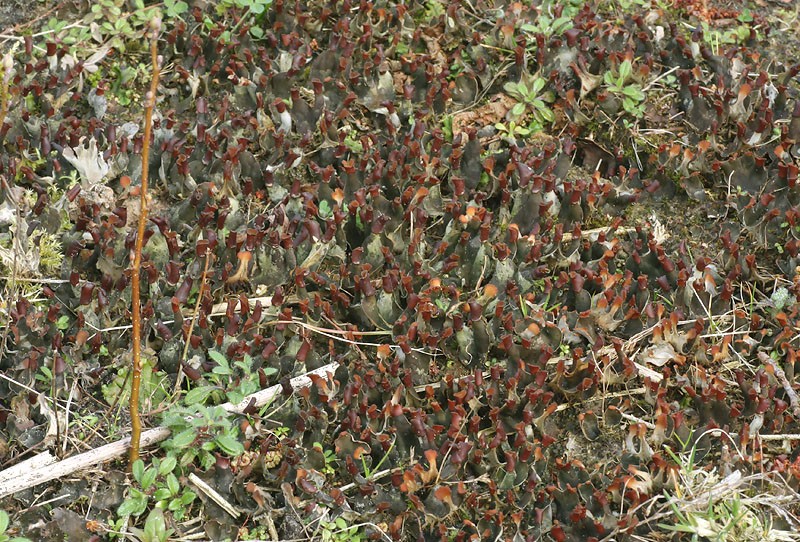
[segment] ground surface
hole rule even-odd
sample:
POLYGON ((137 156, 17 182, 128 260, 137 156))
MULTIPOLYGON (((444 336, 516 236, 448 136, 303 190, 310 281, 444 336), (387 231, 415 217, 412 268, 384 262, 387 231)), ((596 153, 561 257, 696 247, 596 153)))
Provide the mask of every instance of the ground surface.
POLYGON ((106 0, 91 4, 5 2, 0 8, 1 48, 9 52, 0 119, 0 257, 3 326, 0 395, 0 460, 6 469, 46 451, 60 458, 75 456, 129 435, 130 255, 139 213, 144 93, 152 74, 146 30, 157 8, 163 14, 158 46, 162 66, 150 159, 150 210, 143 267, 145 335, 142 409, 147 427, 167 427, 172 436, 147 450, 129 475, 122 457, 4 497, 13 532, 34 540, 266 540, 692 540, 798 540, 800 468, 798 383, 800 190, 797 185, 800 123, 796 58, 797 8, 792 3, 659 1, 601 2, 337 2, 147 2, 106 0), (264 407, 254 402, 237 415, 220 408, 273 385, 279 394, 264 407), (323 373, 304 388, 291 379, 319 368, 323 373))

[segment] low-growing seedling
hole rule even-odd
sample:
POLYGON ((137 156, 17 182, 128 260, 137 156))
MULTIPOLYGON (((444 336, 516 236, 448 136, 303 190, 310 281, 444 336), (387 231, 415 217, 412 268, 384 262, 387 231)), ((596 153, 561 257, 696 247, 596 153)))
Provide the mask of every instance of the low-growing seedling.
POLYGON ((242 24, 246 24, 250 27, 249 32, 252 37, 257 39, 263 37, 264 33, 262 25, 261 25, 268 10, 272 5, 272 0, 221 0, 217 6, 217 10, 218 14, 223 15, 231 8, 237 8, 243 10, 241 17, 232 31, 224 31, 219 38, 226 43, 235 32, 242 24))
POLYGON ((219 452, 232 457, 240 455, 245 450, 238 438, 238 429, 225 409, 218 406, 205 406, 194 404, 186 407, 175 407, 164 415, 162 424, 172 430, 172 436, 161 445, 170 453, 175 453, 179 466, 184 467, 197 461, 203 470, 210 468, 216 461, 215 453, 219 452))
POLYGON ((645 95, 640 84, 633 81, 633 72, 631 60, 626 60, 619 65, 615 73, 610 71, 605 73, 603 78, 607 89, 610 93, 617 95, 622 101, 623 110, 639 119, 644 113, 644 105, 645 95))
POLYGON ((504 85, 504 89, 508 95, 516 99, 518 103, 513 106, 510 113, 513 119, 521 119, 527 114, 531 115, 533 120, 529 124, 528 129, 532 132, 537 132, 543 130, 545 126, 551 124, 554 120, 554 115, 549 106, 555 99, 554 92, 545 90, 547 80, 538 76, 523 76, 519 82, 509 82, 504 85))
POLYGON ((326 475, 333 475, 336 473, 336 469, 338 462, 335 452, 331 449, 325 450, 320 442, 314 442, 313 447, 320 452, 323 456, 325 464, 322 469, 322 473, 326 475))
POLYGON ((736 19, 739 25, 732 25, 724 30, 720 30, 715 26, 710 25, 708 21, 702 21, 701 26, 703 33, 703 41, 711 48, 712 54, 719 55, 722 47, 733 45, 740 45, 746 43, 751 34, 751 28, 754 28, 754 21, 752 13, 749 9, 743 9, 736 19))
POLYGON ((333 521, 320 521, 320 537, 323 542, 360 542, 366 539, 363 533, 355 526, 349 526, 346 520, 342 517, 338 517, 333 521))
POLYGON ((518 137, 524 138, 531 135, 532 131, 524 126, 518 124, 514 121, 509 121, 507 124, 499 122, 495 124, 495 129, 508 139, 515 139, 518 137))
POLYGON ((126 498, 118 509, 118 516, 138 516, 144 513, 150 504, 154 502, 154 509, 169 510, 177 521, 182 519, 196 498, 196 494, 187 488, 182 486, 177 475, 177 460, 174 454, 168 454, 163 460, 153 459, 152 466, 146 467, 141 459, 135 461, 132 467, 132 473, 138 487, 130 487, 126 498))
POLYGON ((165 17, 170 18, 181 18, 189 9, 189 5, 185 1, 181 0, 164 0, 163 5, 163 13, 165 17))
POLYGON ((584 3, 583 0, 544 0, 538 7, 539 12, 534 22, 522 24, 520 28, 522 31, 532 35, 541 34, 546 37, 562 34, 573 27, 573 19, 580 10, 584 3), (557 6, 561 6, 560 15, 556 16, 554 9, 557 6))
MULTIPOLYGON (((210 350, 207 356, 217 364, 205 378, 205 383, 190 390, 186 395, 184 401, 186 405, 203 404, 210 398, 215 402, 222 402, 226 400, 234 404, 238 403, 246 397, 260 389, 259 371, 253 371, 253 359, 247 353, 242 360, 235 361, 232 366, 223 354, 214 350, 210 350)), ((277 369, 270 367, 260 369, 266 377, 276 373, 277 369)))

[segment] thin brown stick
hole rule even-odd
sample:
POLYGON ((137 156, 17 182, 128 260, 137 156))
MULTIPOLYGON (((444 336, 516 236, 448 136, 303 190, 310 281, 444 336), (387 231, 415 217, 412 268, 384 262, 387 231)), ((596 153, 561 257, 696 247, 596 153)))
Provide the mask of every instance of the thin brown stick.
POLYGON ((131 276, 132 292, 132 375, 129 407, 131 419, 131 438, 129 458, 129 470, 139 457, 139 451, 141 435, 141 420, 139 410, 139 400, 141 377, 141 319, 140 274, 142 252, 147 216, 147 194, 150 144, 152 129, 152 120, 156 97, 159 76, 158 45, 158 36, 161 24, 160 18, 153 18, 150 24, 151 32, 150 41, 152 72, 152 78, 150 88, 145 97, 145 120, 142 153, 142 167, 140 191, 140 210, 131 276))

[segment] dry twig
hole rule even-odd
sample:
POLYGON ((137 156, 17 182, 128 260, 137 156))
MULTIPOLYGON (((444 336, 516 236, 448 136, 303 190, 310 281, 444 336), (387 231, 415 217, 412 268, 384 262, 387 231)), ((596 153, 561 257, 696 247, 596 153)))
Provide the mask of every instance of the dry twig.
POLYGON ((145 97, 145 121, 142 152, 142 168, 140 190, 140 210, 131 276, 132 294, 132 352, 133 356, 131 390, 129 407, 132 427, 129 460, 129 469, 139 457, 139 452, 141 433, 141 420, 139 410, 139 395, 141 379, 141 320, 140 275, 142 252, 147 216, 147 194, 150 142, 152 131, 152 120, 155 103, 159 75, 158 42, 158 36, 161 24, 160 18, 151 19, 150 27, 152 32, 150 37, 151 51, 152 77, 150 89, 145 97))

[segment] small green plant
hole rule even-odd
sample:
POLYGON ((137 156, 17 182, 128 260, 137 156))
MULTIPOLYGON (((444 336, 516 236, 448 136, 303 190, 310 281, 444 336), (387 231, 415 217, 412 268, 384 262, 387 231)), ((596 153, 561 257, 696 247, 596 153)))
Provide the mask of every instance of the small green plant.
POLYGON ((364 477, 368 480, 376 474, 384 463, 390 454, 394 447, 396 440, 392 442, 389 448, 383 456, 375 467, 370 467, 367 463, 365 456, 367 454, 362 454, 360 458, 362 463, 362 467, 364 472, 364 477))
POLYGON ((326 220, 333 216, 333 211, 330 204, 327 200, 323 200, 319 202, 318 211, 318 215, 321 219, 326 220))
POLYGON ((623 110, 639 119, 644 113, 644 105, 645 95, 640 84, 633 81, 633 72, 631 60, 626 60, 618 66, 616 73, 610 71, 605 73, 603 78, 607 89, 610 93, 614 94, 622 100, 623 110))
POLYGON ((624 13, 628 13, 633 9, 639 9, 643 8, 647 4, 647 0, 617 0, 616 4, 619 9, 624 13))
MULTIPOLYGON (((189 11, 189 4, 184 0, 166 0, 158 7, 145 4, 145 0, 97 0, 91 3, 91 7, 81 22, 76 23, 54 17, 49 19, 45 26, 45 32, 57 41, 70 47, 74 52, 87 44, 98 43, 109 45, 122 54, 139 51, 142 43, 142 36, 153 18, 180 19, 189 11)), ((271 5, 271 0, 251 0, 252 3, 271 5)))
POLYGON ((124 63, 119 63, 112 66, 110 70, 111 77, 108 92, 109 96, 115 99, 120 105, 127 106, 140 99, 139 92, 136 88, 135 82, 143 77, 150 70, 143 64, 131 66, 124 63))
POLYGON ((546 37, 562 34, 573 27, 573 20, 584 4, 583 0, 544 0, 538 7, 539 12, 534 23, 526 23, 520 26, 521 31, 531 34, 542 34, 546 37), (561 14, 557 18, 554 14, 554 8, 558 5, 562 6, 561 14))
POLYGON ((539 132, 554 121, 554 115, 548 104, 552 103, 555 99, 553 91, 545 91, 546 79, 538 76, 523 76, 519 82, 508 82, 504 85, 504 89, 508 95, 516 99, 518 103, 513 106, 510 113, 513 119, 521 119, 528 113, 532 116, 532 120, 528 127, 531 132, 539 132))
MULTIPOLYGON (((253 369, 253 360, 249 355, 245 354, 242 360, 235 361, 232 367, 224 354, 211 349, 208 353, 209 358, 217 364, 204 379, 204 384, 191 389, 186 395, 184 401, 186 405, 203 404, 210 398, 217 402, 228 401, 235 404, 240 402, 244 397, 260 390, 259 373, 253 369)), ((265 367, 260 370, 267 376, 277 373, 277 369, 270 367, 265 367)))
MULTIPOLYGON (((135 461, 132 467, 132 473, 138 487, 130 487, 127 496, 118 509, 118 516, 138 516, 144 513, 150 504, 154 502, 154 510, 169 510, 175 519, 179 521, 183 518, 196 497, 194 492, 181 485, 177 475, 177 460, 173 454, 168 454, 162 461, 154 457, 152 466, 146 467, 141 459, 135 461)), ((144 525, 146 531, 150 516, 144 525)))
POLYGON ((239 537, 238 539, 242 541, 248 541, 265 540, 270 536, 268 528, 265 525, 249 526, 244 526, 240 528, 238 533, 239 537))
POLYGON ((325 450, 320 442, 314 442, 312 446, 315 449, 323 455, 325 464, 321 472, 326 475, 332 475, 336 474, 338 461, 334 450, 330 449, 325 450))
POLYGON ((364 149, 363 145, 356 135, 353 131, 349 131, 346 136, 343 142, 346 147, 353 153, 358 154, 362 154, 364 149))
POLYGON ((131 529, 133 533, 138 535, 142 542, 166 542, 174 531, 171 529, 167 529, 164 512, 160 508, 156 507, 149 514, 145 522, 144 528, 140 533, 135 529, 131 529))
POLYGON ((268 10, 272 5, 272 0, 221 0, 217 6, 217 11, 219 15, 224 15, 226 11, 232 8, 236 8, 242 10, 242 14, 236 26, 230 31, 225 30, 219 38, 226 43, 239 27, 243 24, 249 25, 249 32, 252 37, 258 39, 264 36, 263 28, 261 25, 268 10))
POLYGON ((183 407, 174 407, 163 416, 163 425, 172 430, 172 436, 161 445, 169 453, 175 454, 181 467, 185 467, 197 461, 203 470, 210 468, 216 461, 215 452, 220 452, 231 457, 241 455, 245 450, 238 438, 238 429, 224 408, 217 406, 192 405, 183 407))
POLYGON ((438 0, 427 0, 424 5, 424 11, 421 16, 421 22, 430 23, 441 16, 445 14, 445 8, 442 2, 438 0))
POLYGON ((10 521, 9 515, 4 510, 0 510, 0 542, 31 542, 28 538, 20 537, 13 537, 7 534, 6 532, 8 529, 10 521))
POLYGON ((752 25, 754 21, 752 13, 749 9, 744 9, 737 18, 738 25, 729 27, 723 31, 705 21, 700 24, 703 31, 703 41, 711 48, 712 54, 719 55, 721 51, 721 46, 732 45, 742 45, 750 38, 752 25))
MULTIPOLYGON (((91 29, 91 36, 97 43, 106 43, 122 53, 126 52, 128 45, 137 50, 141 42, 142 31, 156 12, 152 9, 145 9, 143 0, 135 1, 135 15, 125 10, 126 6, 124 0, 97 0, 92 5, 87 17, 91 29)), ((80 46, 80 41, 75 43, 80 46)))
POLYGON ((339 517, 332 521, 320 521, 320 537, 323 542, 361 542, 367 539, 357 526, 348 526, 347 522, 343 517, 339 517))
POLYGON ((163 5, 163 14, 168 18, 181 18, 189 9, 189 5, 185 1, 181 0, 164 0, 163 5))
POLYGON ((495 124, 495 129, 503 135, 507 139, 516 139, 517 137, 524 138, 532 134, 532 130, 519 124, 512 120, 507 123, 508 124, 499 122, 495 124))

